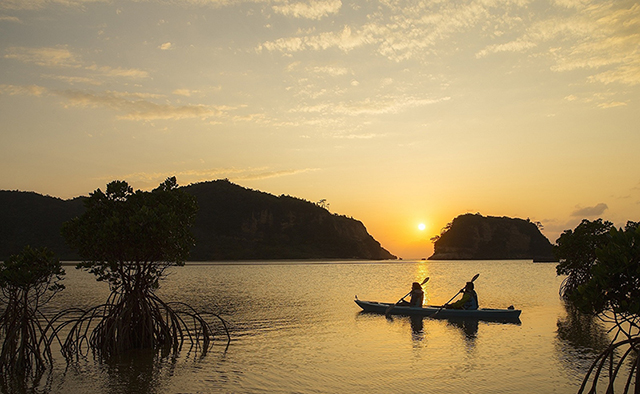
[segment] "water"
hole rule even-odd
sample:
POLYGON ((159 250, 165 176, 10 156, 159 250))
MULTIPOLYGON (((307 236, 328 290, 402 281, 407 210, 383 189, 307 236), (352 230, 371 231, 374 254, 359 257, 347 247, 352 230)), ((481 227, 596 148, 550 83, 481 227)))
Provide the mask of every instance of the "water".
MULTIPOLYGON (((119 365, 103 365, 90 357, 69 368, 59 359, 46 391, 53 393, 87 392, 98 393, 411 393, 576 393, 591 361, 608 341, 603 327, 589 319, 569 313, 557 295, 562 278, 555 276, 555 264, 536 264, 525 261, 459 261, 455 262, 409 261, 403 262, 291 262, 232 265, 216 264, 193 264, 173 269, 157 293, 167 301, 185 301, 197 309, 219 313, 228 321, 232 337, 230 347, 221 336, 209 354, 203 360, 185 351, 175 360, 160 360, 142 352, 132 362, 119 365), (522 310, 521 324, 475 323, 363 314, 353 301, 355 295, 364 300, 395 301, 410 290, 411 282, 431 278, 425 286, 427 304, 441 304, 447 301, 476 273, 481 274, 475 283, 482 306, 504 308, 510 305, 522 310)), ((52 309, 73 306, 85 307, 105 302, 109 289, 85 272, 67 266, 66 290, 52 301, 52 309)))

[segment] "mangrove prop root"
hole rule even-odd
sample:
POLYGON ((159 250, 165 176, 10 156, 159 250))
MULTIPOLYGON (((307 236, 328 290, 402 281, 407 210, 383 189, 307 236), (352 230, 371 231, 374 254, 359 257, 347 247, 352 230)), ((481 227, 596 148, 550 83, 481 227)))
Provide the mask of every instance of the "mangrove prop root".
POLYGON ((199 313, 187 304, 178 302, 166 303, 152 293, 142 294, 118 294, 112 293, 106 304, 100 305, 85 311, 77 310, 69 311, 69 316, 74 315, 64 325, 70 327, 62 348, 63 355, 68 359, 86 356, 89 350, 106 357, 118 356, 132 349, 156 349, 176 353, 180 351, 186 342, 204 355, 212 345, 216 326, 211 321, 212 316, 217 319, 227 337, 227 346, 231 339, 226 323, 220 316, 210 313, 199 313))
POLYGON ((639 376, 638 378, 640 358, 639 354, 640 346, 640 338, 635 337, 613 343, 599 355, 593 362, 584 378, 578 394, 584 393, 591 380, 591 385, 587 394, 595 394, 601 377, 602 371, 606 368, 608 372, 608 382, 605 393, 610 394, 614 394, 614 384, 627 360, 633 355, 635 358, 628 371, 628 375, 625 382, 623 394, 628 394, 635 375, 635 385, 634 394, 640 394, 639 376), (629 347, 616 361, 615 356, 616 351, 627 346, 629 347))

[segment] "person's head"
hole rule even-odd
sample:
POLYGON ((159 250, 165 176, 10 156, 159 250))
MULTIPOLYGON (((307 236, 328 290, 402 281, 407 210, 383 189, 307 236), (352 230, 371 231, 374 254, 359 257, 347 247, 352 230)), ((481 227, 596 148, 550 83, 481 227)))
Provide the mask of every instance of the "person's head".
POLYGON ((465 286, 465 290, 467 291, 471 291, 474 290, 474 283, 472 282, 467 282, 465 286))
POLYGON ((415 290, 419 290, 417 289, 421 290, 422 289, 421 285, 417 282, 413 282, 412 285, 412 289, 415 290))

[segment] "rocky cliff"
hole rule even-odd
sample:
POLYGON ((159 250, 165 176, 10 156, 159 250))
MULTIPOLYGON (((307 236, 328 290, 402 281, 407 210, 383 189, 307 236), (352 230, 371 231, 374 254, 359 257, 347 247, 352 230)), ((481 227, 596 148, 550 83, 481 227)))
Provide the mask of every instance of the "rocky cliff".
MULTIPOLYGON (((348 217, 336 215, 313 203, 289 196, 277 196, 241 187, 226 180, 220 180, 187 186, 182 189, 198 198, 199 210, 192 230, 197 242, 191 253, 190 260, 198 261, 272 259, 396 259, 393 255, 383 248, 368 232, 361 222, 348 217)), ((51 248, 61 260, 76 260, 80 257, 66 246, 60 234, 62 223, 82 213, 84 209, 82 196, 69 201, 30 192, 0 191, 0 260, 20 252, 25 245, 51 248)))
POLYGON ((433 260, 489 260, 512 259, 532 259, 536 261, 555 261, 551 244, 547 238, 541 234, 537 225, 527 220, 504 217, 487 217, 477 214, 466 214, 457 217, 448 225, 434 243, 434 254, 428 259, 433 260))
POLYGON ((343 216, 336 215, 313 203, 289 196, 277 196, 241 187, 225 180, 219 180, 187 186, 183 189, 196 197, 199 205, 199 211, 193 230, 197 243, 191 254, 191 258, 195 260, 291 259, 345 258, 366 259, 392 259, 396 258, 381 246, 367 231, 364 225, 359 221, 343 216))

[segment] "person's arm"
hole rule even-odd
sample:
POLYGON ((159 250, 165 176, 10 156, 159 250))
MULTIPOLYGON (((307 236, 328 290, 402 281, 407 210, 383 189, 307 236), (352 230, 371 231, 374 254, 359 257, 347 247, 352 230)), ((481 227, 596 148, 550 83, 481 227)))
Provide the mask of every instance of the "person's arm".
POLYGON ((459 300, 449 305, 450 308, 457 309, 463 308, 464 304, 470 299, 470 295, 468 293, 464 293, 462 298, 459 300))

